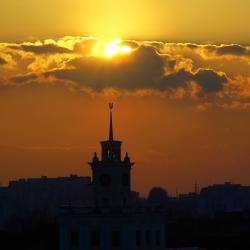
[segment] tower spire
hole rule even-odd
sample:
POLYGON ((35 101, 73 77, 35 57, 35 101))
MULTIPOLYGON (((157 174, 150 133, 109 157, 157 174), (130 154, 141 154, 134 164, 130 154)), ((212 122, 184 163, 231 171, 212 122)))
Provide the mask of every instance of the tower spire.
POLYGON ((113 141, 113 130, 112 115, 113 103, 109 103, 110 115, 110 121, 109 136, 109 141, 113 141))

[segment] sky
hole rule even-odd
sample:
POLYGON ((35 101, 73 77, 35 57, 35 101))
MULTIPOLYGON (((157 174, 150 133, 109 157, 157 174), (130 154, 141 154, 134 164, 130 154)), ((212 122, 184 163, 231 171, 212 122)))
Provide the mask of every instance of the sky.
POLYGON ((19 40, 27 38, 52 38, 70 35, 96 36, 105 39, 111 39, 119 37, 129 39, 146 39, 153 40, 158 39, 166 41, 183 41, 188 42, 193 41, 206 42, 211 41, 219 43, 222 42, 239 42, 248 43, 250 39, 249 15, 250 3, 248 0, 242 0, 238 1, 232 0, 206 0, 202 1, 196 0, 185 0, 181 1, 171 0, 129 0, 125 1, 109 0, 93 0, 89 1, 77 0, 45 0, 41 1, 25 0, 20 1, 14 0, 1 0, 0 20, 1 26, 1 40, 19 40))
POLYGON ((56 0, 30 1, 1 0, 0 13, 0 181, 2 185, 13 179, 42 176, 61 176, 73 173, 81 175, 90 175, 90 170, 87 164, 96 150, 100 155, 100 141, 108 137, 108 102, 114 102, 114 137, 123 141, 123 153, 128 151, 135 164, 133 171, 133 188, 145 195, 152 186, 163 186, 169 193, 194 191, 195 181, 201 188, 207 185, 228 181, 250 185, 249 151, 250 103, 250 32, 249 1, 170 1, 166 0, 150 1, 100 1, 56 0))

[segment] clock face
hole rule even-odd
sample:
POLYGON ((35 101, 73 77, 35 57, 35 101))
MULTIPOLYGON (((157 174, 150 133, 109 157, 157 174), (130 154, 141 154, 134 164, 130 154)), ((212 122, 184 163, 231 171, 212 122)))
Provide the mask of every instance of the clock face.
POLYGON ((122 175, 122 183, 124 186, 128 186, 130 183, 130 175, 126 173, 122 175))
POLYGON ((106 174, 102 174, 100 177, 100 181, 101 185, 106 187, 110 185, 112 181, 111 177, 110 176, 106 174))

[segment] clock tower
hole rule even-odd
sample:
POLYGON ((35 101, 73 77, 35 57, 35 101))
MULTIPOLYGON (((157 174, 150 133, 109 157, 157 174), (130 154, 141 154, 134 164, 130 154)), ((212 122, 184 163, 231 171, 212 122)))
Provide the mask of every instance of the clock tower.
POLYGON ((94 187, 95 199, 95 204, 97 208, 101 209, 118 210, 128 206, 130 202, 131 198, 131 169, 134 163, 131 162, 127 152, 122 160, 121 153, 121 147, 122 141, 114 140, 113 135, 113 128, 112 115, 113 103, 109 103, 110 115, 109 139, 105 141, 101 141, 101 158, 100 160, 95 152, 92 160, 89 164, 92 169, 92 181, 91 185, 94 187))
POLYGON ((101 142, 101 154, 100 159, 95 152, 92 160, 89 164, 92 171, 92 181, 90 185, 93 187, 93 196, 95 203, 88 207, 75 207, 71 206, 63 210, 59 216, 60 232, 60 250, 89 250, 93 249, 112 250, 137 250, 141 249, 154 250, 165 250, 165 244, 166 240, 165 235, 165 211, 144 205, 140 200, 136 193, 131 191, 131 182, 130 178, 133 165, 127 153, 122 157, 121 150, 121 146, 122 142, 114 139, 112 116, 113 104, 109 103, 110 115, 109 135, 107 140, 101 142))

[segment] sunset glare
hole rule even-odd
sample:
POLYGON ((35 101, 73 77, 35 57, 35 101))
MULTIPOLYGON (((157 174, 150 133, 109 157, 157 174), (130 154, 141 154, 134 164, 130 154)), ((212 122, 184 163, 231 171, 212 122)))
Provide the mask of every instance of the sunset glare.
POLYGON ((112 41, 105 46, 105 48, 104 52, 106 57, 111 57, 118 54, 128 54, 133 50, 128 46, 120 45, 122 42, 122 40, 116 40, 112 41))

